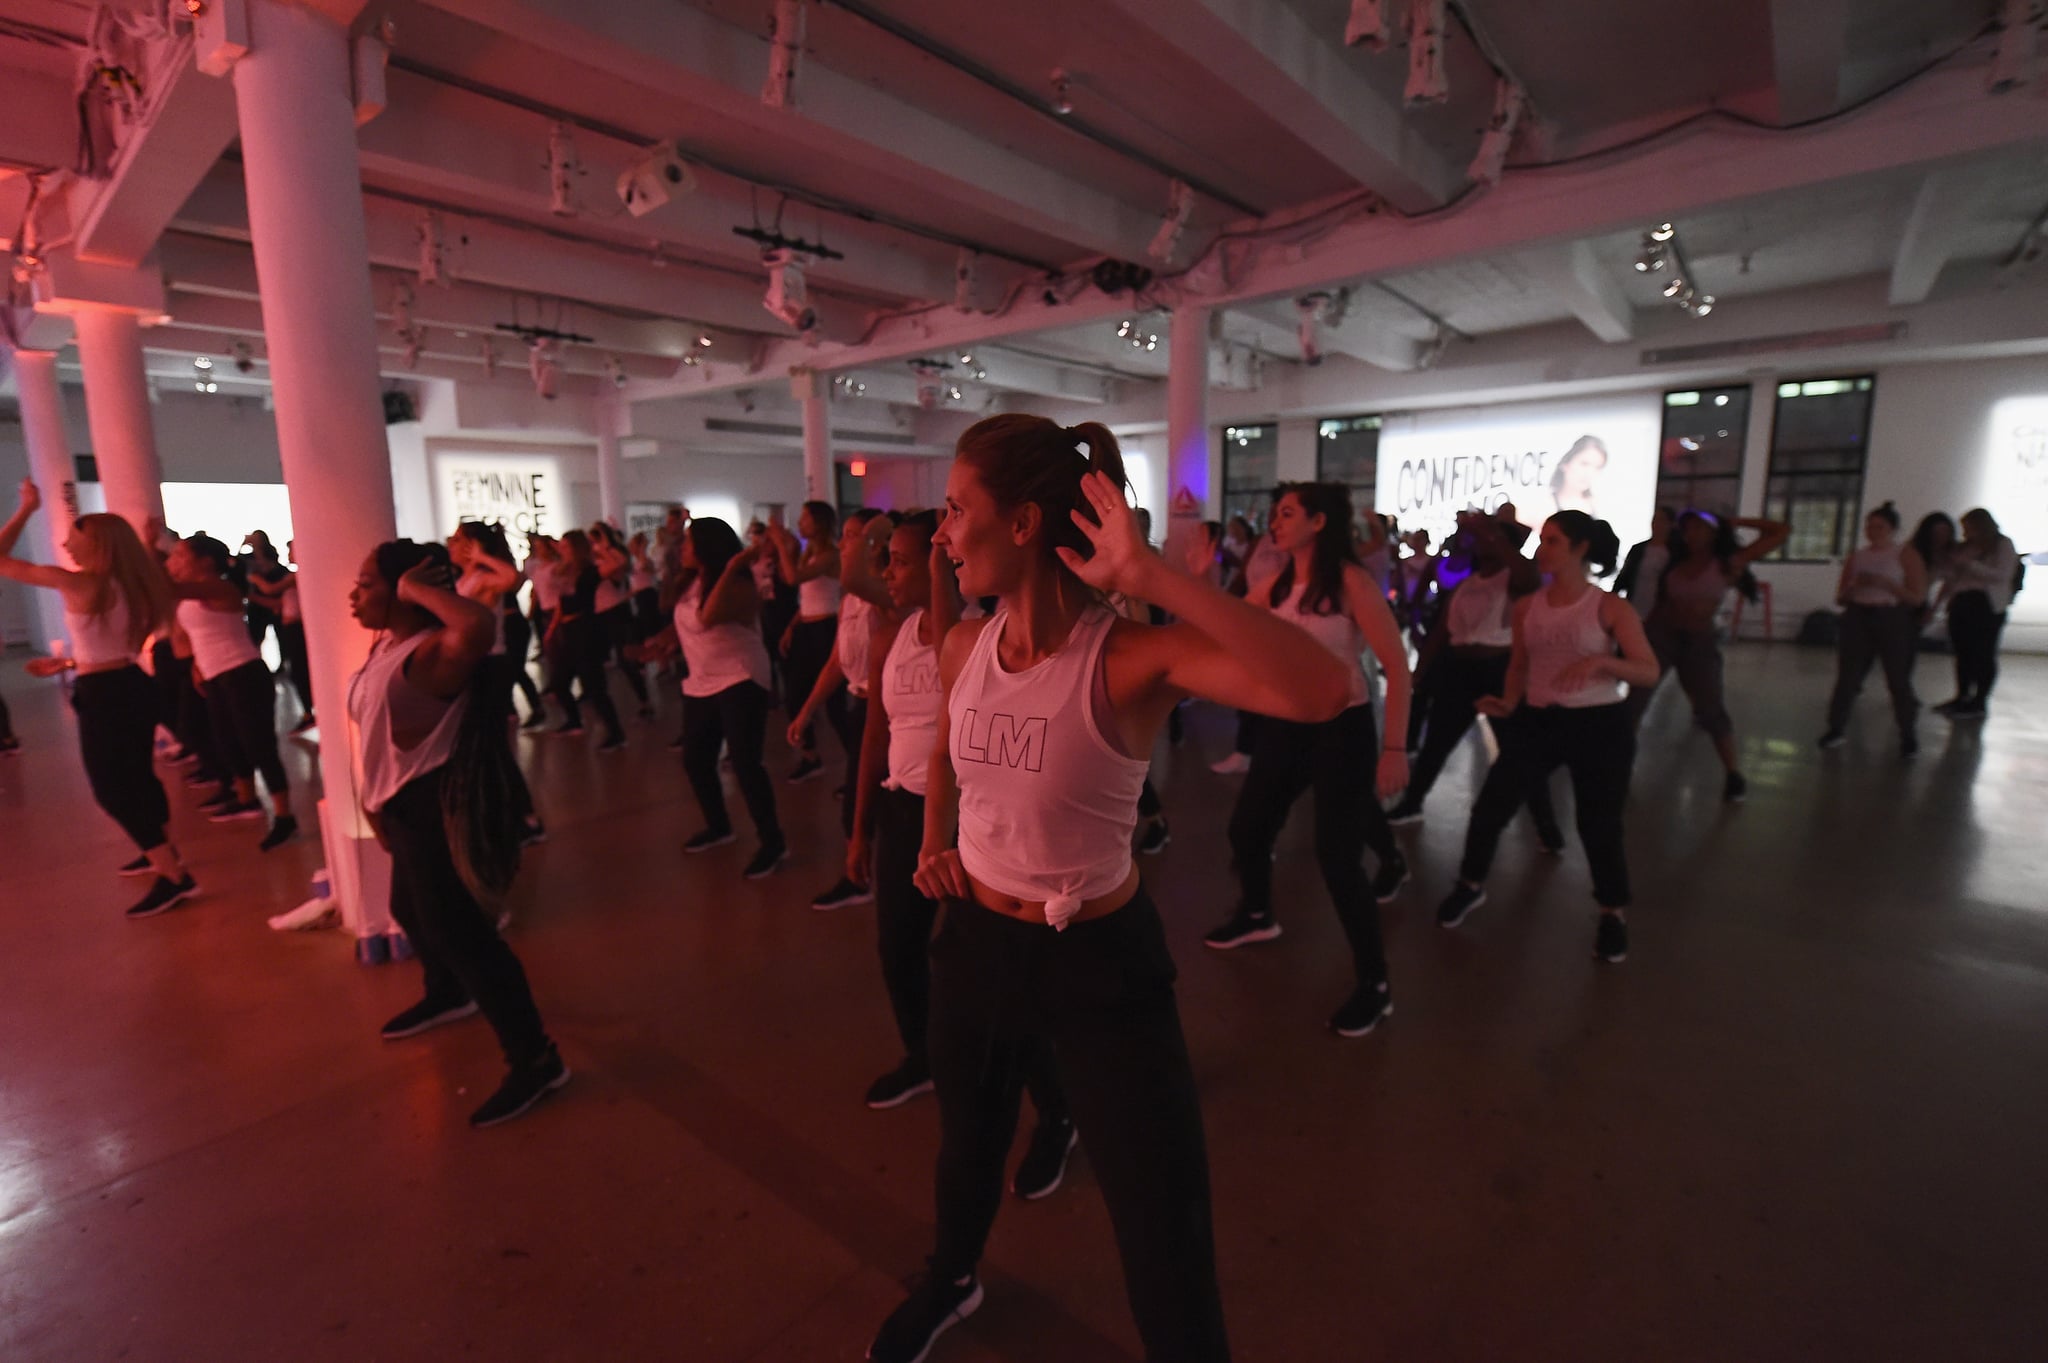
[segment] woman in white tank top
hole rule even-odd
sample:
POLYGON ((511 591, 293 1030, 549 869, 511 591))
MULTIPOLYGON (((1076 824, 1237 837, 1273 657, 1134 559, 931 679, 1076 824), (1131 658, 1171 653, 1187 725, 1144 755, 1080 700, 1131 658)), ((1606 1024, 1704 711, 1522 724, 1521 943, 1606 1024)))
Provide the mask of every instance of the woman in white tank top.
POLYGON ((1823 750, 1841 746, 1853 706, 1874 661, 1882 663, 1904 758, 1916 756, 1918 703, 1912 676, 1918 641, 1919 611, 1927 596, 1928 571, 1916 549, 1898 539, 1900 517, 1893 503, 1887 502, 1864 517, 1866 545, 1851 553, 1843 564, 1836 599, 1840 608, 1837 681, 1829 702, 1827 729, 1818 741, 1823 750))
POLYGON ((1628 943, 1625 913, 1631 899, 1622 827, 1634 754, 1634 727, 1623 701, 1626 687, 1653 684, 1659 667, 1634 608, 1593 584, 1591 571, 1611 572, 1620 551, 1610 526, 1575 509, 1555 514, 1542 526, 1534 565, 1550 582, 1515 605, 1512 656, 1501 693, 1478 701, 1479 712, 1500 722, 1501 755, 1489 772, 1470 815, 1459 882, 1438 909, 1439 925, 1453 929, 1487 899, 1483 888, 1502 830, 1534 786, 1562 764, 1573 779, 1578 830, 1589 862, 1599 915, 1594 953, 1611 964, 1626 959, 1628 943))
POLYGON ((1231 917, 1204 937, 1205 945, 1224 951, 1275 938, 1282 932, 1272 905, 1273 849, 1297 798, 1313 792, 1316 859, 1351 951, 1355 980, 1349 996, 1328 1022, 1343 1037, 1367 1036, 1392 1009, 1377 905, 1393 900, 1410 874, 1379 801, 1397 794, 1409 781, 1405 744, 1411 681, 1401 632, 1379 588, 1353 554, 1350 492, 1341 484, 1298 482, 1275 490, 1270 536, 1289 556, 1277 579, 1250 599, 1314 639, 1345 667, 1348 706, 1334 719, 1312 724, 1265 716, 1254 728, 1251 764, 1228 827, 1233 866, 1240 885, 1240 904, 1231 917), (1379 742, 1362 654, 1369 646, 1387 680, 1386 743, 1379 742), (1369 882, 1361 865, 1367 845, 1376 855, 1376 872, 1369 882))
POLYGON ((15 557, 14 550, 27 523, 43 505, 34 482, 23 479, 15 512, 0 528, 0 577, 60 593, 72 650, 71 658, 36 658, 27 665, 31 675, 46 677, 75 670, 72 696, 83 763, 93 798, 132 842, 140 855, 120 868, 121 874, 152 876, 151 889, 126 912, 136 919, 164 912, 199 891, 166 834, 170 805, 153 766, 153 736, 159 711, 150 681, 135 661, 149 636, 173 621, 172 588, 160 565, 125 519, 107 513, 80 516, 61 538, 60 547, 76 568, 39 564, 15 557))
POLYGON ((1126 1281, 1147 1358, 1155 1363, 1222 1363, 1230 1357, 1216 1278, 1202 1125, 1160 919, 1140 881, 1129 846, 1149 753, 1170 709, 1189 694, 1302 722, 1322 722, 1346 708, 1352 687, 1344 665, 1305 632, 1168 564, 1145 544, 1127 500, 1116 438, 1097 423, 1068 428, 1043 418, 1014 413, 980 421, 960 437, 937 543, 956 564, 963 595, 998 599, 995 618, 955 625, 938 651, 946 696, 927 779, 925 833, 914 883, 946 908, 933 946, 928 1051, 941 1111, 936 1241, 929 1277, 881 1327, 867 1354, 876 1363, 910 1363, 982 1299, 975 1272, 998 1201, 1024 1062, 1037 1046, 1052 1044, 1123 1251, 1126 1281), (1114 618, 1100 599, 1106 592, 1140 598, 1169 612, 1176 622, 1158 627, 1114 618))
MULTIPOLYGON (((778 646, 785 663, 785 701, 793 714, 811 694, 832 655, 836 635, 841 559, 835 536, 837 516, 832 504, 821 501, 806 501, 801 508, 798 526, 802 543, 785 527, 773 524, 768 531, 784 580, 796 586, 799 610, 784 631, 778 646)), ((792 784, 810 779, 823 769, 817 754, 814 726, 807 726, 800 736, 798 764, 788 777, 792 784)))
POLYGON ((351 614, 380 637, 349 687, 348 710, 357 738, 362 769, 357 798, 391 860, 391 915, 405 933, 423 973, 423 998, 383 1024, 385 1041, 403 1040, 481 1011, 497 1036, 508 1070, 498 1090, 469 1116, 473 1126, 491 1126, 516 1118, 569 1080, 569 1071, 545 1029, 520 963, 495 926, 498 916, 484 907, 508 889, 520 859, 519 821, 505 794, 510 752, 504 741, 499 681, 483 669, 496 633, 490 608, 456 593, 452 563, 442 546, 397 539, 379 546, 362 564, 350 594, 351 614))

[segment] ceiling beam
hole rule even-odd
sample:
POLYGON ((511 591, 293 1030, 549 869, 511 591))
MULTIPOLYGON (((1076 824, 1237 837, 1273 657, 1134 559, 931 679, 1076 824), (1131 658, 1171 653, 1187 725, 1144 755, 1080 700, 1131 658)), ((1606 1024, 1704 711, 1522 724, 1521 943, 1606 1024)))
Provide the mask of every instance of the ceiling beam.
MULTIPOLYGON (((1332 324, 1318 323, 1317 330, 1320 347, 1326 353, 1344 354, 1390 372, 1408 372, 1420 367, 1424 345, 1414 338, 1355 315, 1332 324)), ((1255 329, 1258 347, 1291 360, 1300 361, 1299 315, 1292 299, 1262 301, 1227 311, 1225 329, 1240 325, 1255 329)))
POLYGON ((196 186, 202 181, 237 135, 237 115, 232 83, 199 72, 193 62, 189 34, 163 55, 150 74, 153 99, 144 122, 125 130, 110 175, 104 181, 76 180, 71 211, 76 224, 75 249, 83 258, 133 265, 146 255, 196 186))
POLYGON ((1951 169, 1936 169, 1923 178, 1897 248, 1891 270, 1888 297, 1893 306, 1915 305, 1927 299, 1945 265, 1960 245, 1988 188, 1982 177, 1951 169))
POLYGON ((1634 310, 1622 286, 1599 261, 1589 241, 1577 240, 1558 248, 1527 252, 1522 259, 1527 270, 1578 318, 1597 339, 1609 344, 1629 341, 1635 334, 1634 310))
POLYGON ((1229 87, 1335 166, 1406 213, 1441 207, 1465 187, 1464 171, 1416 135, 1398 97, 1382 92, 1350 65, 1334 34, 1312 27, 1296 9, 1278 0, 1107 0, 1132 22, 1198 65, 1212 82, 1229 87))
POLYGON ((1159 218, 1072 180, 1057 170, 969 132, 953 119, 926 110, 804 55, 796 109, 765 107, 760 97, 771 51, 758 32, 723 22, 701 9, 660 0, 431 0, 435 7, 524 42, 540 44, 564 60, 683 99, 768 137, 804 139, 817 153, 894 183, 877 188, 937 197, 1073 245, 1077 252, 1141 260, 1159 218))
POLYGON ((1832 114, 1840 106, 1852 0, 1770 0, 1773 79, 1779 124, 1791 124, 1832 114))

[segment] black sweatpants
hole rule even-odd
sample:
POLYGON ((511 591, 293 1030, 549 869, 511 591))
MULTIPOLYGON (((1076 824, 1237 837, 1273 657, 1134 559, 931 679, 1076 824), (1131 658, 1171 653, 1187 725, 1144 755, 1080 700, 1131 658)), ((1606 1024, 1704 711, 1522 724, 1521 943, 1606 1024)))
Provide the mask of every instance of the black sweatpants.
POLYGON ((303 714, 310 715, 314 712, 310 674, 310 665, 303 622, 279 622, 277 634, 281 656, 290 676, 293 688, 299 700, 303 714))
POLYGON ((1304 724, 1261 715, 1255 733, 1251 765, 1229 824, 1229 836, 1245 913, 1272 913, 1272 850, 1295 802, 1304 792, 1313 791, 1315 807, 1314 847, 1322 875, 1351 948, 1359 983, 1370 986, 1386 979, 1378 906, 1362 866, 1362 851, 1369 844, 1382 865, 1401 855, 1374 789, 1379 753, 1372 704, 1363 702, 1320 724, 1304 724))
POLYGON ((2000 638, 2007 619, 2006 613, 1993 611, 1988 595, 1981 591, 1966 591, 1953 596, 1948 605, 1949 630, 1954 652, 1954 664, 1958 697, 1965 701, 1981 703, 1989 698, 1999 675, 1998 655, 2000 638))
POLYGON ((488 655, 481 665, 486 675, 479 694, 496 709, 496 717, 503 722, 493 726, 495 732, 502 734, 511 756, 509 767, 512 783, 513 814, 524 825, 530 824, 537 818, 532 793, 523 771, 508 723, 514 715, 512 677, 524 675, 523 654, 513 655, 508 638, 508 652, 488 655))
MULTIPOLYGON (((1476 702, 1502 693, 1510 660, 1508 652, 1496 655, 1470 654, 1447 650, 1432 664, 1426 736, 1411 770, 1405 798, 1418 806, 1425 800, 1448 760, 1477 718, 1476 702)), ((1546 780, 1533 783, 1528 792, 1529 811, 1544 842, 1554 844, 1563 838, 1546 780)))
POLYGON ((165 827, 169 818, 169 802, 153 767, 153 744, 158 708, 150 679, 135 665, 78 676, 72 689, 72 702, 77 718, 82 759, 94 799, 145 854, 166 842, 165 827))
POLYGON ((1828 709, 1828 730, 1838 732, 1845 728, 1856 699, 1874 662, 1881 662, 1897 726, 1902 735, 1913 735, 1919 706, 1913 687, 1913 665, 1918 643, 1918 609, 1905 605, 1881 606, 1849 604, 1840 617, 1838 645, 1838 674, 1828 709))
MULTIPOLYGON (((807 701, 836 646, 837 619, 835 615, 808 621, 800 619, 795 623, 789 652, 784 663, 785 700, 792 720, 807 701)), ((815 728, 813 724, 804 730, 800 747, 806 755, 816 756, 815 728)), ((849 751, 858 752, 858 743, 849 751)))
POLYGON ((568 727, 582 727, 581 703, 590 703, 605 726, 607 742, 624 737, 617 709, 609 694, 606 667, 609 646, 600 621, 594 617, 582 617, 560 627, 557 640, 558 657, 553 692, 562 706, 568 727), (580 686, 580 702, 576 693, 580 686))
POLYGON ((783 843, 772 785, 763 761, 769 694, 756 683, 743 680, 711 696, 683 696, 683 763, 707 829, 723 834, 732 830, 719 773, 719 751, 722 743, 730 754, 734 775, 763 846, 783 843))
POLYGON ((260 773, 268 793, 274 797, 288 793, 288 780, 280 758, 275 725, 276 692, 273 676, 259 658, 204 681, 204 693, 214 739, 229 776, 249 780, 260 773))
POLYGON ((1588 859, 1596 901, 1605 908, 1625 908, 1631 902, 1623 826, 1635 750, 1635 722, 1625 701, 1597 707, 1522 707, 1498 728, 1502 753, 1490 771, 1472 811, 1459 875, 1468 884, 1481 885, 1488 875, 1502 830, 1534 786, 1562 764, 1569 770, 1575 794, 1577 827, 1588 859))
POLYGON ((650 705, 650 695, 642 664, 627 656, 626 649, 639 643, 642 636, 632 603, 629 599, 602 613, 599 619, 605 634, 607 651, 628 683, 643 710, 650 705))
POLYGON ((847 754, 847 772, 841 796, 842 832, 850 840, 852 833, 861 744, 866 720, 868 701, 866 696, 854 696, 849 688, 842 686, 825 703, 826 714, 847 754))
POLYGON ((529 621, 515 610, 507 610, 505 614, 505 638, 508 681, 527 701, 529 716, 542 713, 544 708, 540 692, 527 668, 534 630, 529 621))
POLYGON ((409 782, 378 810, 378 825, 392 857, 391 915, 407 936, 423 971, 425 999, 453 1005, 472 999, 492 1027, 509 1065, 516 1067, 536 1061, 551 1045, 520 961, 498 933, 492 917, 471 895, 455 869, 442 817, 443 767, 409 782))
POLYGON ((931 951, 931 1060, 941 1118, 941 1145, 937 1164, 934 1274, 953 1281, 976 1269, 1002 1196, 1005 1161, 1015 1133, 1026 1067, 1035 1046, 1048 1043, 1114 1228, 1131 1306, 1149 1363, 1227 1363, 1229 1352, 1216 1273, 1208 1171, 1200 1107, 1175 1000, 1175 973, 1157 911, 1142 886, 1129 904, 1100 918, 1073 923, 1064 931, 1004 916, 968 901, 950 901, 931 951))

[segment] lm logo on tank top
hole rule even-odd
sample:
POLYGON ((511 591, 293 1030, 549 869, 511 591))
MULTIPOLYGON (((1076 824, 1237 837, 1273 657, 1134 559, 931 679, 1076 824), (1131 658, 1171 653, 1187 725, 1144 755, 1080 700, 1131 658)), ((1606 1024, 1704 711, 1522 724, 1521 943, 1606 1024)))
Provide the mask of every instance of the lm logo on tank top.
POLYGON ((940 671, 936 660, 926 661, 919 660, 893 670, 890 676, 892 694, 905 696, 937 694, 941 689, 940 671))
POLYGON ((969 706, 965 711, 965 723, 957 746, 959 755, 967 760, 1037 773, 1042 771, 1048 720, 1043 716, 1019 718, 1002 712, 984 714, 969 706))

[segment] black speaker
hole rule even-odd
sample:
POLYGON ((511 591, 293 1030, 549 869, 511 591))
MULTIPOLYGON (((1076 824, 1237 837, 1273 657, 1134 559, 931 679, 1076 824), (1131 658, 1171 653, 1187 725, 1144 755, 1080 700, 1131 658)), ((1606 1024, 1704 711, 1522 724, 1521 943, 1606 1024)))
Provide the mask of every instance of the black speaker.
POLYGON ((401 390, 390 390, 383 394, 384 419, 387 425, 410 422, 417 420, 414 404, 410 394, 401 390))

